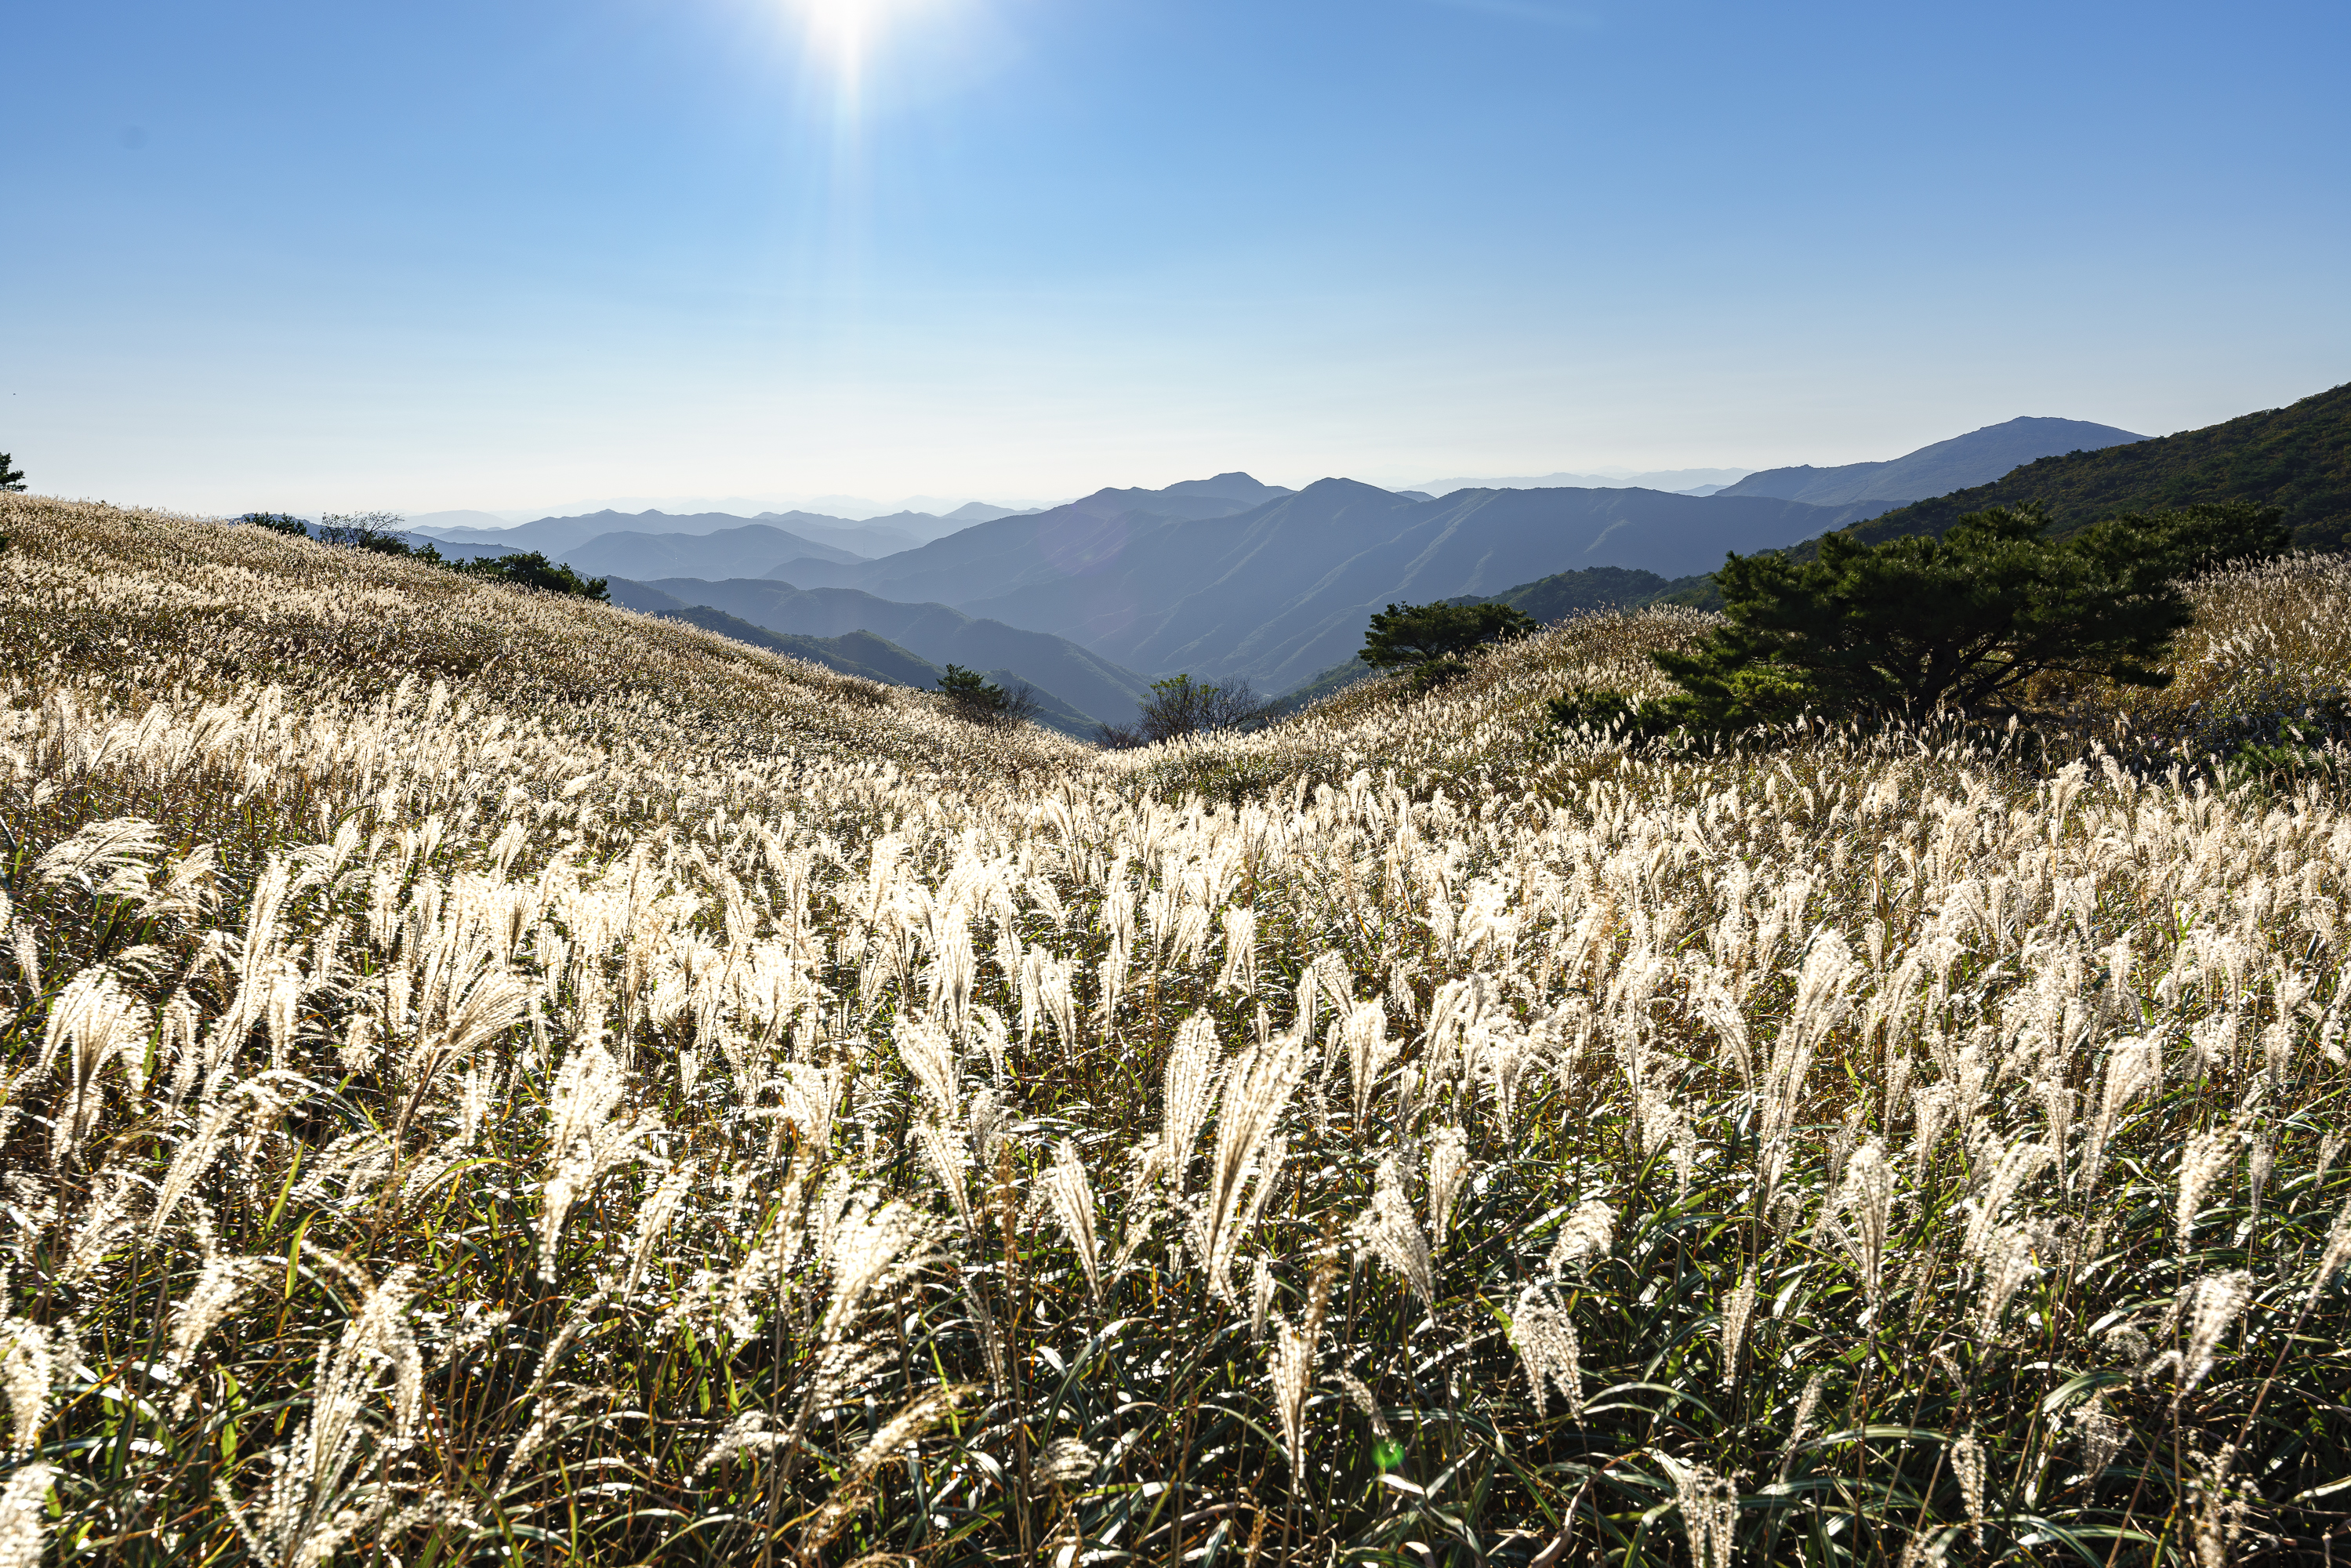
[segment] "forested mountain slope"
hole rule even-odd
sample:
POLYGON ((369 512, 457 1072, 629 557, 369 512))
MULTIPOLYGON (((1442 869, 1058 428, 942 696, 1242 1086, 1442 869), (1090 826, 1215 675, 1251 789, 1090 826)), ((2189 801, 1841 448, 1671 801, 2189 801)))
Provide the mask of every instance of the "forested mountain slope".
POLYGON ((1847 529, 1868 543, 1915 533, 1940 533, 1961 516, 1985 507, 2038 501, 2047 506, 2059 536, 2113 515, 2209 502, 2238 501, 2284 507, 2298 548, 2317 550, 2351 549, 2351 382, 2278 409, 2251 413, 2211 426, 2095 451, 2043 458, 1988 483, 1915 503, 1847 529))

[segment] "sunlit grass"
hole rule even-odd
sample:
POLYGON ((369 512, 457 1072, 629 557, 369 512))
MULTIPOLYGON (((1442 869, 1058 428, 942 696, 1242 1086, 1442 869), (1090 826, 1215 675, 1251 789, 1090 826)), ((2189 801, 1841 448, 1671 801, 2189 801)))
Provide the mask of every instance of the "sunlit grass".
POLYGON ((2322 1560, 2349 1477, 2343 956, 2351 827, 2328 774, 2223 788, 2186 716, 2252 702, 2250 671, 2315 692, 2346 674, 2341 563, 2305 562, 2211 580, 2169 694, 2074 693, 2071 752, 1949 728, 1870 737, 1817 728, 1739 751, 1637 750, 1546 726, 1544 704, 1572 685, 1641 690, 1647 650, 1698 632, 1691 614, 1594 617, 1498 652, 1431 699, 1373 683, 1271 730, 1119 755, 956 722, 930 696, 846 679, 676 625, 205 522, 18 498, 0 502, 0 630, 11 656, 0 727, 0 1073, 6 1277, 0 1545, 109 1562, 1062 1562, 1536 1563, 2322 1560))

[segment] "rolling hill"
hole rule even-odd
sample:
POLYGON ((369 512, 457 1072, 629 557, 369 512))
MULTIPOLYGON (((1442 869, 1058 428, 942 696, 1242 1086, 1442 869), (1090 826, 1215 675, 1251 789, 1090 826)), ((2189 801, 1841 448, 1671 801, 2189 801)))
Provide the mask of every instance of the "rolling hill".
POLYGON ((1995 480, 2020 465, 2059 454, 2110 448, 2147 438, 2114 427, 2066 419, 2022 417, 1922 447, 1896 459, 1822 467, 1797 465, 1753 473, 1717 492, 1723 497, 1771 497, 1835 507, 1876 504, 1878 510, 1995 480))

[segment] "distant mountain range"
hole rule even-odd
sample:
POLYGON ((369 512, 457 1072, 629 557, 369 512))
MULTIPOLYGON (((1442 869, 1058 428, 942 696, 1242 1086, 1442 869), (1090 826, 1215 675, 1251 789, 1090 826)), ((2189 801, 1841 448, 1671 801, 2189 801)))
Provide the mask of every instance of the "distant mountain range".
POLYGON ((1266 691, 1283 692, 1354 653, 1370 614, 1389 601, 1421 601, 1493 592, 1570 564, 1629 566, 1676 577, 1717 564, 1725 551, 1793 543, 1851 519, 1842 511, 1761 497, 1727 501, 1635 489, 1474 490, 1421 502, 1343 479, 1332 479, 1235 517, 1140 529, 1083 574, 1026 586, 1008 595, 956 601, 968 612, 1056 632, 1120 664, 1152 673, 1184 670, 1216 677, 1245 676, 1266 691))
MULTIPOLYGON (((690 624, 846 674, 887 684, 935 690, 945 669, 887 640, 863 630, 824 638, 779 632, 706 605, 690 604, 643 584, 626 583, 615 600, 625 606, 690 624)), ((1026 685, 1036 702, 1033 721, 1077 738, 1091 739, 1099 724, 1009 669, 982 671, 988 679, 1006 685, 1026 685)))
POLYGON ((611 582, 614 600, 878 678, 928 685, 947 662, 1027 681, 1047 695, 1060 727, 1130 720, 1154 676, 1185 671, 1207 678, 1245 677, 1269 695, 1347 679, 1369 615, 1387 603, 1498 596, 1546 621, 1599 602, 1639 601, 1683 589, 1700 592, 1726 552, 1794 548, 1834 529, 1864 524, 1914 497, 2070 462, 2117 459, 2160 444, 2108 425, 2028 417, 1970 433, 1886 462, 1762 471, 1686 469, 1574 486, 1507 482, 1395 492, 1337 477, 1293 491, 1236 471, 1157 488, 1111 488, 1043 511, 1016 512, 975 503, 949 515, 908 514, 856 523, 816 514, 588 514, 501 528, 447 528, 445 549, 536 549, 611 582))
POLYGON ((980 522, 1023 514, 1021 510, 973 502, 943 515, 904 512, 857 521, 808 511, 764 512, 749 517, 728 513, 668 514, 656 509, 633 514, 609 510, 570 517, 551 517, 508 527, 485 512, 444 512, 406 519, 409 530, 444 540, 499 545, 517 550, 569 551, 608 534, 656 535, 707 535, 758 522, 789 531, 800 540, 824 547, 814 555, 839 549, 853 559, 873 559, 912 548, 980 522))
POLYGON ((935 666, 954 663, 975 670, 1008 672, 1048 694, 1057 710, 1077 716, 1089 730, 1093 722, 1131 722, 1149 687, 1145 678, 1065 639, 964 613, 942 603, 901 603, 843 589, 802 590, 770 580, 747 579, 716 581, 674 577, 648 583, 612 579, 608 589, 614 603, 653 613, 671 613, 703 606, 783 635, 831 640, 859 632, 872 632, 935 666))
POLYGON ((1754 472, 1719 491, 1724 497, 1766 496, 1836 507, 1876 503, 1878 511, 1997 479, 2020 465, 2059 454, 2097 450, 2144 441, 2146 437, 2111 426, 2062 419, 2022 417, 1925 446, 1896 459, 1823 467, 1802 465, 1754 472))
POLYGON ((1470 488, 1646 488, 1680 494, 1701 494, 1723 487, 1749 474, 1750 469, 1730 468, 1692 468, 1622 476, 1593 475, 1562 472, 1541 476, 1454 478, 1429 481, 1411 488, 1434 497, 1470 488))

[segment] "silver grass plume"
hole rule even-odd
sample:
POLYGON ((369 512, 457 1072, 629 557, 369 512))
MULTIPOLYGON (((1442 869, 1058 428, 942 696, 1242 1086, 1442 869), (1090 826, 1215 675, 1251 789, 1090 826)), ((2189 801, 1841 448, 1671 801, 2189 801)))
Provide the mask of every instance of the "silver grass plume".
POLYGON ((45 1503, 59 1471, 54 1465, 35 1461, 18 1467, 0 1488, 0 1568, 39 1568, 49 1527, 45 1503))
POLYGON ((1969 1525, 1980 1548, 1982 1542, 1986 1476, 1986 1456, 1975 1434, 1971 1429, 1951 1443, 1949 1457, 1966 1506, 1969 1525))
MULTIPOLYGON (((689 1479, 699 1480, 708 1470, 742 1452, 770 1452, 783 1446, 789 1439, 787 1433, 769 1429, 767 1411, 753 1407, 741 1412, 698 1458, 689 1473, 689 1479)), ((508 1465, 511 1472, 528 1450, 524 1445, 518 1445, 516 1458, 508 1465)), ((537 1436, 540 1423, 535 1423, 530 1435, 537 1436)))
POLYGON ((1221 917, 1224 944, 1224 962, 1211 989, 1221 992, 1231 988, 1248 994, 1255 991, 1257 980, 1256 941, 1257 915, 1253 909, 1239 904, 1224 909, 1221 917))
POLYGON ((58 1280, 75 1285, 89 1278, 105 1260, 116 1241, 133 1228, 135 1222, 131 1205, 136 1187, 129 1172, 110 1168, 75 1230, 58 1280))
POLYGON ((611 1119, 626 1089, 626 1071, 600 1043, 592 1039, 567 1054, 553 1088, 549 1148, 555 1158, 554 1169, 544 1186, 538 1267, 542 1279, 552 1276, 564 1222, 580 1196, 603 1176, 642 1156, 642 1142, 659 1129, 658 1119, 646 1113, 618 1122, 611 1119))
POLYGON ((853 1194, 824 1237, 824 1255, 832 1273, 833 1286, 819 1326, 820 1336, 828 1343, 841 1338, 872 1293, 918 1270, 931 1260, 935 1231, 901 1200, 893 1199, 873 1207, 870 1193, 853 1194))
POLYGON ((2231 1479, 2238 1450, 2230 1443, 2210 1458, 2199 1461, 2189 1489, 2196 1506, 2193 1529, 2199 1568, 2225 1568, 2244 1529, 2254 1495, 2250 1487, 2231 1479))
POLYGON ((2122 1447, 2124 1433, 2122 1423, 2103 1409, 2104 1394, 2103 1390, 2076 1409, 2070 1419, 2080 1438, 2085 1472, 2094 1480, 2109 1466, 2122 1447))
POLYGON ((1233 1256, 1270 1197, 1286 1155, 1286 1145, 1272 1133, 1308 1064, 1304 1046, 1296 1037, 1283 1036, 1262 1047, 1250 1046, 1234 1062, 1224 1087, 1207 1186, 1194 1221, 1193 1242, 1200 1263, 1208 1274, 1211 1288, 1220 1299, 1231 1300, 1229 1270, 1233 1256))
POLYGON ((2189 1286, 2182 1301, 2186 1310, 2188 1338, 2181 1358, 2182 1369, 2178 1396, 2184 1398, 2210 1372, 2215 1362, 2219 1342, 2252 1300, 2252 1276, 2245 1270, 2230 1270, 2200 1278, 2189 1286))
POLYGON ((1434 1310, 1434 1269, 1427 1242, 1421 1233, 1402 1188, 1397 1158, 1392 1155, 1383 1159, 1378 1168, 1374 1201, 1354 1227, 1369 1251, 1401 1276, 1426 1308, 1434 1310))
POLYGON ((1399 1052, 1399 1048, 1390 1042, 1388 1035, 1389 1019, 1384 1000, 1376 998, 1361 1003, 1342 1003, 1341 1036, 1348 1061, 1355 1123, 1361 1130, 1368 1116, 1371 1099, 1377 1083, 1399 1052))
MULTIPOLYGON (((1075 1145, 1065 1137, 1057 1146, 1055 1162, 1047 1182, 1054 1210, 1079 1259, 1097 1307, 1102 1302, 1100 1250, 1095 1224, 1095 1199, 1075 1145)), ((1262 1336, 1261 1311, 1257 1337, 1262 1336)))
POLYGON ((1538 1287, 1530 1285, 1520 1295, 1511 1317, 1510 1333, 1539 1410, 1547 1403, 1549 1388, 1555 1388, 1566 1402, 1571 1418, 1581 1421, 1583 1410, 1580 1346, 1571 1316, 1538 1287))
POLYGON ((970 1157, 963 1139, 927 1120, 917 1120, 909 1130, 910 1137, 950 1202, 966 1231, 977 1237, 980 1228, 968 1195, 967 1177, 970 1157))
POLYGON ((2033 1222, 1994 1230, 1983 1249, 1980 1323, 1981 1335, 1988 1343, 1996 1336, 2001 1317, 2016 1292, 2039 1271, 2034 1258, 2051 1240, 2043 1227, 2033 1222))
POLYGON ((15 925, 12 936, 12 946, 23 988, 33 998, 37 998, 42 990, 42 971, 33 928, 28 923, 19 923, 15 925))
POLYGON ((1824 1392, 1824 1375, 1816 1371, 1808 1379, 1792 1416, 1787 1437, 1782 1452, 1781 1469, 1782 1476, 1795 1451, 1813 1428, 1813 1419, 1822 1403, 1824 1392))
POLYGON ((2309 1289, 2307 1301, 2314 1301, 2336 1273, 2351 1261, 2351 1201, 2346 1201, 2345 1207, 2336 1217, 2331 1228, 2309 1289))
POLYGON ((655 1249, 686 1197, 699 1172, 695 1163, 687 1160, 670 1171, 641 1207, 635 1227, 628 1271, 619 1291, 623 1297, 633 1293, 651 1264, 655 1249))
POLYGON ((1101 1458, 1081 1439, 1069 1437, 1057 1438, 1047 1446, 1034 1471, 1034 1479, 1047 1487, 1058 1488, 1080 1485, 1092 1479, 1101 1468, 1101 1458))
POLYGON ((1350 1400, 1372 1425, 1376 1437, 1384 1441, 1391 1437, 1391 1429, 1371 1387, 1351 1372, 1343 1370, 1336 1375, 1336 1380, 1350 1400))
POLYGON ((1833 1203, 1838 1218, 1832 1221, 1832 1233, 1845 1251, 1861 1278, 1867 1298, 1874 1302, 1880 1299, 1895 1194, 1895 1175, 1875 1141, 1862 1145, 1849 1158, 1845 1175, 1833 1203))
POLYGON ((2274 1168, 2274 1140, 2265 1136, 2255 1139, 2247 1154, 2247 1177, 2250 1195, 2250 1215, 2245 1226, 2249 1236, 2258 1224, 2263 1193, 2274 1168))
POLYGON ((166 1172, 147 1225, 149 1240, 157 1239, 188 1194, 215 1159, 240 1109, 232 1103, 217 1103, 204 1109, 195 1128, 182 1144, 166 1172))
POLYGON ((100 895, 145 897, 149 889, 145 863, 160 855, 166 846, 154 823, 136 817, 120 817, 89 824, 47 852, 33 866, 34 876, 43 883, 71 883, 100 895))
MULTIPOLYGON (((193 1364, 199 1346, 233 1308, 245 1289, 268 1272, 270 1259, 225 1255, 219 1251, 208 1223, 204 1227, 204 1261, 196 1281, 172 1321, 170 1344, 154 1375, 158 1383, 175 1382, 193 1364)), ((174 1414, 183 1415, 193 1396, 193 1380, 183 1385, 174 1414)))
POLYGON ((902 1017, 893 1034, 901 1058, 929 1103, 934 1119, 944 1124, 960 1119, 960 1064, 957 1051, 945 1030, 923 1019, 902 1017))
POLYGON ((1730 1568, 1735 1549, 1738 1494, 1735 1483, 1702 1464, 1685 1462, 1660 1452, 1656 1458, 1675 1484, 1677 1507, 1695 1568, 1730 1568))
POLYGON ((2106 1058, 2098 1108, 2093 1118, 2083 1145, 2080 1184, 2085 1191, 2095 1184, 2103 1166, 2104 1152, 2116 1123, 2133 1100, 2160 1083, 2163 1074, 2161 1040, 2154 1035, 2130 1038, 2116 1044, 2106 1058))
POLYGON ((248 1505, 223 1493, 233 1523, 254 1555, 291 1568, 318 1568, 330 1560, 344 1542, 373 1527, 390 1511, 394 1499, 392 1485, 378 1477, 384 1461, 406 1447, 422 1403, 423 1359, 404 1320, 411 1270, 403 1266, 369 1291, 338 1343, 320 1354, 310 1412, 290 1440, 269 1454, 270 1475, 258 1498, 248 1505), (371 1416, 371 1405, 378 1394, 389 1395, 389 1422, 371 1416))
POLYGON ((59 1350, 70 1350, 56 1329, 26 1319, 0 1316, 0 1336, 5 1336, 5 1351, 0 1351, 0 1388, 4 1388, 9 1404, 11 1422, 10 1455, 20 1459, 38 1445, 39 1433, 45 1425, 50 1393, 56 1380, 59 1350))
POLYGON ((1719 1323, 1722 1366, 1721 1385, 1728 1390, 1736 1385, 1740 1353, 1760 1293, 1757 1270, 1750 1265, 1743 1271, 1740 1281, 1725 1300, 1719 1323))
POLYGON ((1253 1343, 1263 1343, 1270 1312, 1276 1294, 1277 1283, 1269 1259, 1261 1256, 1256 1260, 1252 1272, 1250 1297, 1251 1324, 1250 1334, 1253 1343))
POLYGON ((2001 1215, 2024 1184, 2054 1157, 2053 1149, 2041 1144, 2017 1143, 2006 1148, 1994 1166, 1982 1194, 1977 1200, 1962 1241, 1961 1255, 1970 1259, 1981 1258, 2001 1215))
POLYGON ((1614 1211, 1604 1201, 1592 1198, 1578 1205, 1562 1224, 1548 1259, 1548 1269, 1554 1276, 1572 1267, 1585 1270, 1593 1260, 1606 1256, 1612 1245, 1615 1218, 1614 1211))
POLYGON ((145 1004, 123 989, 112 969, 95 966, 74 976, 53 1003, 34 1073, 45 1073, 63 1047, 67 1069, 66 1101, 54 1118, 50 1163, 60 1167, 71 1161, 96 1124, 102 1106, 104 1091, 101 1076, 108 1064, 120 1056, 128 1068, 135 1052, 142 1057, 152 1019, 145 1004))
POLYGON ((853 1455, 831 1496, 810 1521, 799 1544, 803 1560, 812 1560, 868 1502, 872 1475, 949 1414, 956 1405, 956 1390, 935 1385, 918 1394, 888 1420, 853 1455))
POLYGON ((768 1083, 777 1092, 779 1115, 795 1128, 805 1148, 820 1152, 830 1149, 835 1110, 841 1097, 842 1074, 839 1067, 821 1069, 804 1063, 789 1062, 782 1065, 768 1083))
POLYGON ((1275 1341, 1269 1369, 1276 1411, 1295 1477, 1302 1477, 1305 1466, 1303 1440, 1303 1411, 1313 1379, 1314 1354, 1313 1333, 1290 1323, 1283 1314, 1274 1314, 1275 1341))
POLYGON ((1437 1134, 1431 1145, 1428 1163, 1428 1206, 1432 1251, 1441 1253, 1445 1247, 1450 1218, 1470 1170, 1466 1137, 1458 1127, 1447 1127, 1437 1134))
POLYGON ((2179 1169, 2179 1189, 2175 1215, 2176 1233, 2183 1247, 2189 1239, 2204 1197, 2213 1182, 2231 1166, 2232 1135, 2226 1132, 2212 1132, 2191 1136, 2182 1153, 2179 1169))
POLYGON ((1200 1130, 1213 1105, 1223 1068, 1212 1020, 1203 1012, 1188 1016, 1177 1028, 1163 1078, 1165 1095, 1162 1129, 1155 1163, 1174 1191, 1183 1192, 1200 1130))

